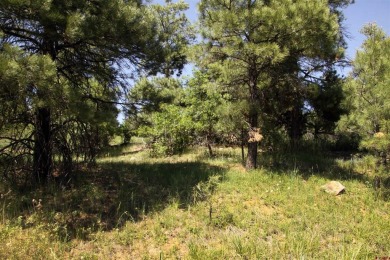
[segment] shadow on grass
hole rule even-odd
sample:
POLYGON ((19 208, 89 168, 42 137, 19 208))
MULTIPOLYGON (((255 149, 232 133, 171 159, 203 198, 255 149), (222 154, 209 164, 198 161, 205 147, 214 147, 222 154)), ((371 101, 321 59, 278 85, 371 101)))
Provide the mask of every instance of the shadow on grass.
POLYGON ((108 231, 122 226, 128 221, 139 221, 145 218, 150 213, 163 210, 171 203, 177 203, 180 208, 185 208, 193 204, 197 200, 194 196, 196 187, 208 187, 200 184, 207 183, 215 175, 220 181, 225 171, 221 168, 198 162, 164 163, 132 163, 117 162, 113 163, 99 163, 97 169, 82 169, 74 174, 75 178, 71 188, 63 190, 53 187, 49 187, 44 190, 35 191, 28 194, 19 194, 9 198, 7 203, 14 206, 8 208, 10 218, 17 224, 25 228, 31 227, 43 224, 49 229, 51 233, 60 239, 68 241, 74 238, 88 239, 91 233, 101 230, 108 231))
POLYGON ((260 155, 260 165, 264 168, 273 172, 279 173, 286 172, 292 172, 301 176, 306 179, 313 175, 319 176, 330 179, 339 180, 356 180, 365 182, 369 180, 367 176, 359 173, 354 170, 353 167, 342 167, 336 162, 339 157, 329 154, 314 153, 302 152, 298 152, 292 153, 265 153, 260 155))
POLYGON ((356 180, 365 184, 372 188, 373 191, 381 195, 377 197, 386 201, 390 201, 390 175, 383 173, 387 171, 377 172, 372 171, 370 174, 363 174, 356 171, 356 167, 360 164, 362 159, 350 154, 343 154, 330 152, 326 153, 312 152, 313 153, 303 152, 288 153, 264 153, 260 155, 259 164, 262 167, 273 173, 280 174, 292 173, 298 175, 307 180, 311 176, 318 176, 326 178, 330 180, 337 180, 341 181, 346 180, 356 180), (340 162, 344 162, 344 164, 340 164, 340 162))
MULTIPOLYGON (((337 152, 327 151, 323 152, 318 149, 303 149, 293 152, 289 148, 289 151, 277 152, 263 152, 259 154, 258 161, 258 166, 265 169, 270 174, 293 174, 301 177, 306 180, 313 176, 319 176, 331 180, 336 180, 340 181, 349 180, 356 180, 372 188, 372 191, 379 195, 376 197, 390 202, 390 170, 390 165, 383 165, 379 167, 377 162, 371 158, 366 158, 361 154, 353 154, 346 152, 337 152), (362 168, 362 164, 366 169, 365 175, 357 168, 362 168)), ((241 156, 241 152, 237 149, 216 149, 213 159, 220 160, 225 160, 236 163, 242 163, 241 156)), ((208 158, 205 154, 201 159, 208 158)))
POLYGON ((168 203, 174 202, 178 203, 179 207, 186 208, 194 202, 193 192, 195 187, 202 182, 207 182, 211 176, 222 176, 224 169, 199 162, 180 162, 176 163, 137 163, 133 164, 121 163, 102 163, 100 172, 92 176, 94 185, 101 188, 103 192, 107 195, 106 200, 111 207, 106 209, 101 217, 109 223, 111 219, 115 220, 119 216, 137 221, 146 214, 152 211, 159 211, 165 208, 168 203))

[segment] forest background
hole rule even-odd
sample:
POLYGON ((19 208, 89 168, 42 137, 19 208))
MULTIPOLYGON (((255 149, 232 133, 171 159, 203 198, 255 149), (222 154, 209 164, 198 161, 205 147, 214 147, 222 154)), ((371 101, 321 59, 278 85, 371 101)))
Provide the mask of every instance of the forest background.
POLYGON ((223 1, 219 0, 153 2, 110 0, 67 1, 47 0, 5 0, 0 3, 0 241, 0 258, 21 258, 27 254, 35 258, 138 258, 244 259, 321 257, 370 258, 390 255, 388 244, 390 183, 389 170, 390 142, 390 23, 387 15, 390 1, 310 0, 223 1), (336 197, 321 192, 322 185, 331 180, 341 181, 346 187, 343 194, 336 197))

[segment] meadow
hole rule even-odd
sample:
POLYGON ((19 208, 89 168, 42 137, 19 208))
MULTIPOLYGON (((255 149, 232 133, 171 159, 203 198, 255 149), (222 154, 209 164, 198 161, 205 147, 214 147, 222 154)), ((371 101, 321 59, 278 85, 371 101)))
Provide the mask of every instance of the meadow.
POLYGON ((260 169, 247 172, 241 164, 241 152, 239 148, 229 147, 217 147, 213 158, 209 157, 205 148, 195 147, 181 155, 158 159, 150 157, 142 142, 125 146, 115 146, 99 158, 94 166, 79 166, 68 186, 60 188, 54 185, 39 190, 19 191, 1 187, 0 210, 0 259, 263 259, 373 259, 390 255, 390 210, 389 197, 390 181, 387 167, 378 165, 370 156, 349 156, 308 152, 290 153, 260 153, 260 169), (336 196, 323 192, 319 187, 332 180, 340 181, 347 189, 343 194, 336 196))

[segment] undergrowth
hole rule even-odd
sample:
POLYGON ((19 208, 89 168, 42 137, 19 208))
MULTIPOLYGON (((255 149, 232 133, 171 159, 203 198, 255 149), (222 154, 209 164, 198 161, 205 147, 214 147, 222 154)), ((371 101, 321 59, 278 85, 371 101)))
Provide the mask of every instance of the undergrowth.
POLYGON ((195 149, 183 155, 152 160, 140 144, 126 147, 118 147, 97 161, 97 167, 80 169, 72 186, 62 189, 51 185, 45 189, 21 193, 5 187, 0 188, 0 259, 21 259, 27 256, 36 259, 246 259, 375 259, 375 257, 390 256, 390 248, 388 241, 390 227, 389 176, 387 166, 379 165, 370 157, 358 156, 337 156, 302 152, 298 153, 260 154, 260 169, 246 172, 241 163, 241 151, 237 148, 216 148, 214 157, 210 158, 202 149, 195 149), (337 197, 321 191, 320 186, 331 180, 341 181, 347 191, 337 197))

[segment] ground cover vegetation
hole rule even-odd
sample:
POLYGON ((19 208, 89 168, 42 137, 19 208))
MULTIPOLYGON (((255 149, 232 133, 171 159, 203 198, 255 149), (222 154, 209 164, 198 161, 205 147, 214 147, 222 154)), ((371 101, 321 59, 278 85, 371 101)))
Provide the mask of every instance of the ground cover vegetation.
POLYGON ((164 5, 122 0, 70 1, 42 0, 37 1, 5 0, 0 4, 0 258, 75 259, 214 259, 309 258, 366 259, 390 255, 388 243, 390 184, 389 167, 390 139, 389 134, 390 106, 390 39, 377 24, 368 24, 361 29, 366 39, 352 62, 344 58, 346 46, 342 9, 354 1, 340 0, 198 1, 199 22, 192 25, 183 13, 189 6, 184 2, 167 1, 164 5), (336 197, 323 192, 319 187, 332 180, 341 181, 347 190, 336 197), (346 78, 338 75, 338 68, 348 66, 353 70, 346 78), (192 62, 192 75, 180 76, 187 62, 192 62), (124 118, 119 123, 117 118, 120 111, 124 118))

